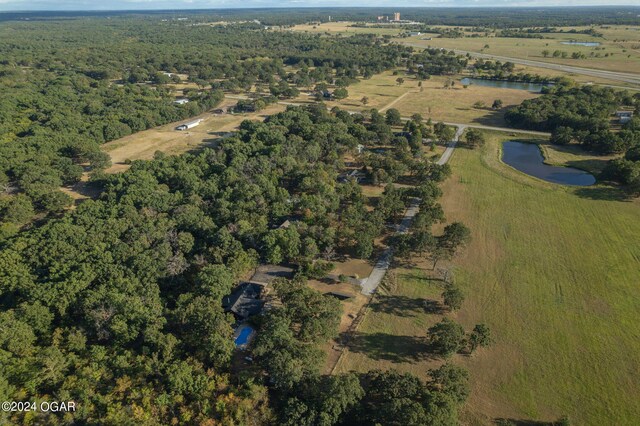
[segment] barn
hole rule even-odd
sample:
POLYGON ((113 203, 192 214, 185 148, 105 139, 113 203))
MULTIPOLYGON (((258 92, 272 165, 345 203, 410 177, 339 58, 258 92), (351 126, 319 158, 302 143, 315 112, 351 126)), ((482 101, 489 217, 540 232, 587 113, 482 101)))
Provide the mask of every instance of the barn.
POLYGON ((181 131, 185 130, 190 129, 199 125, 203 120, 201 119, 197 119, 180 125, 176 127, 176 130, 180 130, 181 131))

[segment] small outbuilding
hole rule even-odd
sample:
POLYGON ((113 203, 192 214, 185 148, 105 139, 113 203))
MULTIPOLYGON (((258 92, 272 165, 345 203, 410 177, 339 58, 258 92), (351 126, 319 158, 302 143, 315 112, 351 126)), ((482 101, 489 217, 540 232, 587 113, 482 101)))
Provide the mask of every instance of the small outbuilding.
POLYGON ((338 182, 341 183, 345 183, 349 181, 350 180, 355 180, 356 183, 360 183, 364 178, 365 177, 362 171, 358 169, 353 169, 353 170, 342 172, 338 177, 338 182))
POLYGON ((199 125, 203 120, 201 119, 196 119, 178 126, 177 125, 176 130, 182 131, 185 130, 190 129, 199 125))
POLYGON ((624 124, 632 120, 633 115, 633 111, 616 111, 616 113, 615 114, 621 124, 624 124))

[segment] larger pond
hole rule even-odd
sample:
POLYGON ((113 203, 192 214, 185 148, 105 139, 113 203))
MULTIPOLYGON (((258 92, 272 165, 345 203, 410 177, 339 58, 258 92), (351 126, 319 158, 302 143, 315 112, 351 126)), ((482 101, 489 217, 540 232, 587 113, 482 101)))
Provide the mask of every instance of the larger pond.
POLYGON ((550 182, 558 184, 576 186, 588 186, 594 184, 596 180, 594 176, 585 171, 569 167, 563 167, 553 166, 545 164, 539 146, 535 144, 511 141, 503 143, 503 149, 502 160, 507 164, 524 173, 544 180, 550 182))
POLYGON ((568 45, 575 45, 593 47, 598 46, 602 43, 596 42, 591 42, 571 41, 563 41, 565 42, 561 42, 561 44, 568 45))
POLYGON ((514 89, 521 90, 525 90, 536 93, 540 93, 543 87, 547 86, 546 84, 534 83, 521 82, 497 80, 492 80, 469 77, 465 77, 460 81, 462 85, 475 85, 498 88, 514 89))

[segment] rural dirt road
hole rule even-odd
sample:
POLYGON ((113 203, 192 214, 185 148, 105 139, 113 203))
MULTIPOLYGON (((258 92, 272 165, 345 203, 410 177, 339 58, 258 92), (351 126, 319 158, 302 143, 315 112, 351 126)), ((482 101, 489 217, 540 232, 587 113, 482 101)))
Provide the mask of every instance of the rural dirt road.
POLYGON ((384 112, 388 109, 395 105, 395 104, 401 100, 406 96, 412 93, 418 93, 418 92, 411 90, 409 90, 392 101, 383 107, 379 109, 379 112, 384 112))
MULTIPOLYGON (((372 295, 376 290, 380 284, 390 266, 393 256, 393 247, 387 247, 379 257, 369 277, 361 283, 362 288, 361 293, 365 295, 372 295)), ((403 217, 401 222, 398 227, 397 234, 403 234, 407 232, 415 215, 418 213, 421 200, 418 198, 413 198, 403 217)), ((456 144, 464 132, 466 125, 458 125, 458 128, 452 140, 447 147, 437 164, 442 165, 446 164, 450 159, 455 149, 456 144)))

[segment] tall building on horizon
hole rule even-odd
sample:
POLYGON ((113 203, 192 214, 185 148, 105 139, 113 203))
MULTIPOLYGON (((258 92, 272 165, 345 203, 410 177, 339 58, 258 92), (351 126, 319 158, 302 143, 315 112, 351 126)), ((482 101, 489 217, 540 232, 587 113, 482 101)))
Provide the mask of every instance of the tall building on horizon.
POLYGON ((394 12, 394 21, 400 21, 400 13, 398 12, 394 12))

